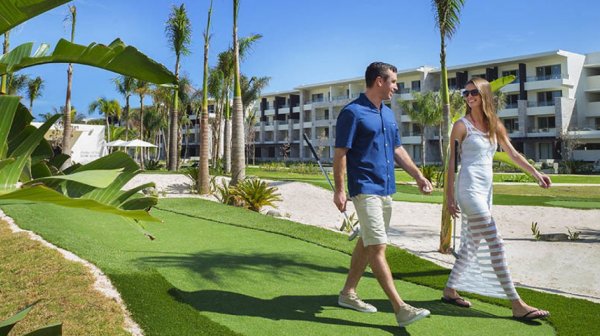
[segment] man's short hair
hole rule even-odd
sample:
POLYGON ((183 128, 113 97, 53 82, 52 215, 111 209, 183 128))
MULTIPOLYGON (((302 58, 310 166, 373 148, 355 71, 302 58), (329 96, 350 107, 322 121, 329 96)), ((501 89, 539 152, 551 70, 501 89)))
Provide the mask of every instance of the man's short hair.
POLYGON ((397 68, 393 65, 387 63, 381 62, 372 62, 367 68, 365 73, 365 77, 366 85, 368 88, 372 87, 377 77, 380 76, 385 80, 389 79, 388 78, 387 70, 391 70, 392 72, 397 73, 397 68))

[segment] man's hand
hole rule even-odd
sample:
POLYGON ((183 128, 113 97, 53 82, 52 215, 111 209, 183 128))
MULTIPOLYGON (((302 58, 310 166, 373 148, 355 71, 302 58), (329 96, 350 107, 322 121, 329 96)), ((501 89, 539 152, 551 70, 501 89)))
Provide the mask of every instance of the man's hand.
POLYGON ((421 193, 426 194, 431 194, 432 190, 433 192, 433 187, 429 180, 422 176, 421 176, 416 179, 416 182, 418 186, 421 193))
POLYGON ((346 195, 344 191, 336 191, 334 194, 334 202, 336 206, 340 211, 340 212, 344 212, 346 211, 346 207, 347 199, 346 195))

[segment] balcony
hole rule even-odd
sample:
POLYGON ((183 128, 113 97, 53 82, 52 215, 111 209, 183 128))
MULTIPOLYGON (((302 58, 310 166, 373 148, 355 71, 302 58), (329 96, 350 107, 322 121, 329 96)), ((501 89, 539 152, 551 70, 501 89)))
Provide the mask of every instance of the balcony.
POLYGON ((507 104, 505 108, 499 111, 498 112, 498 117, 502 118, 513 117, 518 117, 518 108, 517 104, 507 104))
POLYGON ((591 76, 587 77, 587 88, 586 92, 600 92, 600 75, 595 75, 597 76, 591 76))
POLYGON ((265 113, 264 115, 266 116, 275 115, 275 109, 267 109, 266 108, 265 113))
POLYGON ((413 99, 412 90, 409 88, 401 88, 403 89, 398 89, 395 94, 399 94, 401 99, 404 100, 411 100, 413 99))
POLYGON ((421 136, 419 135, 410 135, 408 136, 402 136, 401 138, 402 144, 408 145, 411 144, 421 144, 421 136))
POLYGON ((586 117, 600 117, 600 102, 590 102, 589 105, 589 107, 586 113, 585 112, 586 117))
POLYGON ((556 128, 529 128, 527 134, 530 137, 556 137, 557 135, 556 128))
POLYGON ((527 109, 527 116, 542 115, 555 115, 556 109, 555 105, 555 101, 546 101, 534 102, 528 101, 527 104, 528 108, 527 109))
POLYGON ((573 86, 573 84, 569 82, 569 77, 565 74, 553 74, 555 75, 535 76, 530 76, 526 78, 525 89, 529 91, 532 90, 561 89, 565 86, 573 86))

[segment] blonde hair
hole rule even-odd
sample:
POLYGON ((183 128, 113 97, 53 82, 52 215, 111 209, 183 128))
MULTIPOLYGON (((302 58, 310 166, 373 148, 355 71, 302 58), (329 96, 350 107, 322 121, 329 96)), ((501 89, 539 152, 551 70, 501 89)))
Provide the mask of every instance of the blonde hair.
MULTIPOLYGON (((465 84, 472 84, 476 87, 479 92, 481 98, 482 104, 483 119, 487 126, 489 131, 489 138, 491 142, 495 141, 498 131, 498 118, 496 112, 495 106, 493 100, 493 95, 490 83, 486 79, 475 77, 470 80, 465 84)), ((471 114, 471 109, 466 102, 466 114, 471 114)))

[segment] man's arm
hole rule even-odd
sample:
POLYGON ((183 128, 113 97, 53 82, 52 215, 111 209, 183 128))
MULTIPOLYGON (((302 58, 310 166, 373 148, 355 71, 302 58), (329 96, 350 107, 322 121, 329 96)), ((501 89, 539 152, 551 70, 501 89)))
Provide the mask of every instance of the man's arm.
POLYGON ((346 154, 349 148, 335 148, 333 164, 334 181, 335 185, 334 198, 334 202, 338 209, 343 213, 346 209, 346 201, 347 201, 344 184, 346 169, 346 154))
POLYGON ((414 163, 410 156, 402 146, 400 146, 395 148, 394 154, 394 158, 395 162, 405 170, 410 176, 414 178, 421 192, 427 194, 431 193, 433 188, 429 180, 425 178, 418 167, 414 163))

